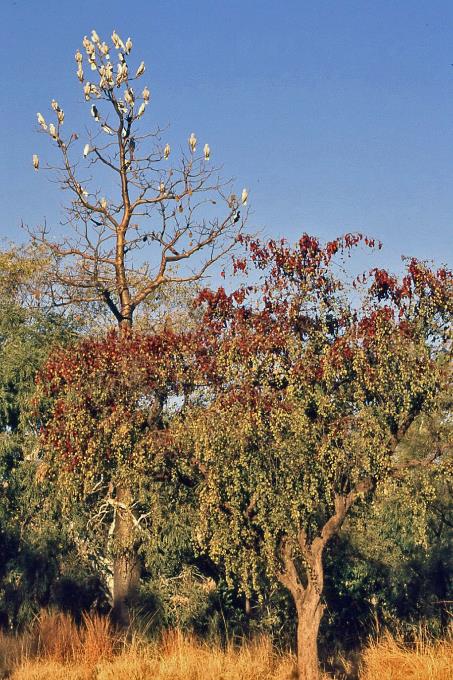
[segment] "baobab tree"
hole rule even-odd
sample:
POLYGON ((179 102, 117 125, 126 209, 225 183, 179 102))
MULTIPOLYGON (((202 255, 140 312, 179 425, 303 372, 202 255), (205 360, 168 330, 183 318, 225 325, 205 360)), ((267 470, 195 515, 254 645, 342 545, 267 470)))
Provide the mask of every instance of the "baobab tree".
POLYGON ((263 278, 258 286, 245 285, 229 295, 223 289, 201 292, 200 299, 205 306, 206 350, 198 356, 212 389, 204 404, 183 421, 181 432, 184 450, 192 450, 194 464, 199 473, 198 495, 200 512, 196 534, 209 555, 225 564, 228 573, 240 579, 246 594, 259 587, 263 572, 283 585, 291 593, 297 613, 297 644, 299 677, 303 680, 319 679, 317 637, 325 605, 323 555, 328 543, 340 530, 351 508, 371 501, 379 486, 390 478, 405 478, 412 470, 432 468, 439 474, 447 474, 446 454, 450 449, 443 421, 436 417, 450 379, 446 360, 451 349, 452 274, 444 269, 435 270, 416 260, 407 261, 407 270, 402 279, 376 268, 357 283, 362 291, 348 292, 337 258, 340 252, 347 253, 364 239, 351 234, 322 246, 316 238, 304 235, 293 249, 284 242, 250 243, 250 260, 236 260, 236 269, 255 265, 263 278), (421 417, 433 421, 432 447, 418 456, 404 454, 404 438, 421 417))
MULTIPOLYGON (((68 124, 63 109, 55 99, 51 101, 52 121, 41 113, 37 114, 38 123, 43 133, 48 135, 59 154, 60 163, 44 165, 34 153, 33 166, 38 173, 45 169, 55 172, 61 186, 71 197, 66 209, 66 218, 57 230, 43 226, 31 231, 33 242, 43 247, 51 258, 47 290, 54 305, 104 303, 119 327, 120 337, 130 331, 137 310, 163 285, 195 281, 203 277, 207 270, 233 248, 244 225, 243 204, 247 204, 247 190, 243 191, 242 200, 230 191, 230 182, 223 182, 211 164, 211 148, 206 142, 202 154, 196 153, 200 145, 194 131, 188 138, 186 152, 182 152, 178 163, 172 164, 173 153, 161 130, 146 133, 141 126, 150 105, 151 94, 147 85, 141 85, 146 69, 144 61, 132 66, 132 42, 129 37, 125 43, 114 30, 109 45, 93 30, 90 38, 83 37, 83 51, 75 52, 76 72, 85 100, 90 108, 91 126, 85 136, 70 129, 65 136, 64 130, 68 124)), ((116 559, 114 570, 114 602, 118 611, 124 612, 124 601, 138 580, 137 558, 130 548, 133 526, 127 514, 118 515, 115 533, 124 543, 123 556, 116 559)), ((117 499, 127 506, 131 500, 127 484, 123 481, 116 490, 117 499)))

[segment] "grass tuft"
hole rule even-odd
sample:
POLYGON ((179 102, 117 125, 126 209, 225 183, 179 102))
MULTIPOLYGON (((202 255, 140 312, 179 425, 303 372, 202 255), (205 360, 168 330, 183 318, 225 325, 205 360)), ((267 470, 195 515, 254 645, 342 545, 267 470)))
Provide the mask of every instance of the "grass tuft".
POLYGON ((453 640, 436 641, 430 639, 424 634, 419 635, 415 641, 409 645, 400 638, 386 633, 380 640, 369 643, 362 655, 362 672, 360 676, 361 680, 447 680, 453 676, 453 640))
MULTIPOLYGON (((8 677, 14 680, 287 680, 296 678, 294 655, 277 652, 267 637, 261 637, 241 644, 213 645, 179 631, 168 631, 158 640, 151 642, 138 633, 121 637, 115 631, 107 618, 85 614, 81 626, 77 626, 71 617, 62 613, 42 612, 29 633, 19 637, 0 634, 0 678, 8 677)), ((387 633, 381 639, 371 642, 361 653, 359 680, 448 680, 453 666, 453 644, 451 640, 435 641, 422 634, 410 645, 387 633)), ((347 660, 337 658, 338 666, 344 669, 335 678, 348 677, 347 660)))

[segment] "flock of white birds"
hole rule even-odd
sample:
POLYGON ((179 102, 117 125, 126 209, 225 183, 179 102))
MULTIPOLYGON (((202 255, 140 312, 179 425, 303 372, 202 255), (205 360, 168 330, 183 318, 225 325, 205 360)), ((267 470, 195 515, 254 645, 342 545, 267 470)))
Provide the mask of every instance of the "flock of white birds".
MULTIPOLYGON (((75 59, 77 66, 77 77, 82 84, 85 100, 88 101, 93 97, 99 98, 126 83, 122 99, 115 97, 114 101, 119 112, 127 117, 128 121, 139 119, 143 115, 150 100, 150 90, 146 85, 141 94, 141 103, 135 113, 136 98, 134 91, 130 85, 130 81, 140 78, 146 70, 143 60, 138 67, 133 78, 130 77, 126 58, 131 52, 133 45, 130 36, 124 43, 114 29, 111 38, 114 47, 118 52, 118 61, 115 77, 113 65, 110 58, 110 49, 107 43, 102 41, 94 29, 91 33, 91 41, 86 35, 82 41, 90 68, 101 76, 98 85, 86 80, 83 69, 83 56, 80 50, 76 50, 75 59)), ((64 113, 57 101, 53 99, 50 106, 55 111, 57 119, 56 124, 52 123, 48 124, 41 113, 37 113, 38 124, 60 145, 65 145, 60 138, 59 128, 64 123, 64 113)), ((123 138, 128 135, 128 130, 122 124, 120 130, 114 130, 106 121, 102 121, 96 104, 91 105, 91 114, 95 121, 101 124, 101 129, 107 134, 111 135, 118 134, 123 138)), ((188 144, 191 154, 195 153, 197 145, 197 137, 193 131, 188 138, 188 144)), ((203 148, 203 156, 205 161, 210 161, 211 147, 206 143, 203 148)), ((87 142, 83 148, 83 157, 86 158, 94 149, 87 142)), ((163 156, 166 161, 172 152, 169 143, 164 146, 163 156)), ((34 169, 39 170, 39 158, 38 154, 33 154, 32 160, 34 169)), ((247 204, 248 192, 245 187, 242 192, 241 200, 243 205, 247 204)), ((75 132, 71 138, 77 139, 75 132)))

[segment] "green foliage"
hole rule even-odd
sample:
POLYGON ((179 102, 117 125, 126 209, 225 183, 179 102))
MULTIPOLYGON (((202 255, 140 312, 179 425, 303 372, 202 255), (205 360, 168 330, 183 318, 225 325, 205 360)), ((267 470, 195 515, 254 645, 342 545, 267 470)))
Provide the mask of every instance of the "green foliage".
MULTIPOLYGON (((452 593, 451 530, 451 462, 446 455, 451 438, 450 393, 446 387, 447 345, 441 343, 448 314, 443 278, 411 262, 410 302, 397 282, 374 272, 362 309, 355 309, 313 244, 304 244, 318 264, 302 277, 298 257, 282 259, 283 280, 267 289, 235 293, 201 293, 209 313, 203 317, 200 308, 189 314, 191 333, 175 332, 183 323, 150 313, 143 328, 156 320, 153 333, 137 333, 121 340, 113 334, 77 342, 74 322, 24 300, 27 275, 38 281, 41 270, 32 259, 3 255, 0 310, 0 625, 22 627, 43 606, 52 604, 77 616, 91 606, 108 612, 113 546, 109 532, 115 517, 117 480, 127 479, 133 492, 130 507, 137 522, 134 539, 144 568, 138 612, 155 625, 178 626, 207 635, 232 636, 266 631, 281 645, 293 640, 296 613, 287 592, 274 580, 281 566, 281 539, 289 535, 295 542, 302 527, 312 542, 332 512, 335 494, 347 494, 368 477, 373 482, 357 500, 374 502, 356 504, 341 533, 325 551, 325 617, 321 640, 353 646, 377 625, 411 627, 426 619, 436 635, 445 630, 452 593), (408 475, 405 465, 439 451, 434 469, 414 467, 408 475), (39 370, 41 382, 36 396, 35 376, 39 370), (36 429, 45 425, 37 447, 36 429)), ((302 579, 307 577, 302 553, 295 550, 295 561, 302 579)))
MULTIPOLYGON (((325 524, 332 518, 339 528, 351 503, 369 499, 378 483, 394 474, 403 475, 407 464, 401 446, 405 435, 418 416, 433 413, 448 378, 445 372, 445 325, 451 316, 451 280, 444 270, 434 272, 421 263, 411 261, 401 282, 381 270, 373 270, 361 297, 346 295, 346 282, 339 278, 333 256, 341 250, 347 252, 361 237, 345 237, 321 247, 318 241, 305 235, 293 249, 283 243, 251 244, 252 260, 264 276, 257 289, 243 288, 229 296, 222 290, 202 294, 210 334, 216 333, 215 350, 210 337, 208 346, 212 356, 208 369, 218 379, 211 400, 182 422, 182 446, 192 446, 194 460, 200 471, 198 537, 214 560, 224 562, 228 574, 236 574, 246 592, 260 589, 264 574, 274 578, 283 571, 282 548, 290 545, 303 584, 311 574, 306 565, 317 537, 324 545, 330 537, 325 524)), ((422 508, 422 493, 414 497, 422 508)))

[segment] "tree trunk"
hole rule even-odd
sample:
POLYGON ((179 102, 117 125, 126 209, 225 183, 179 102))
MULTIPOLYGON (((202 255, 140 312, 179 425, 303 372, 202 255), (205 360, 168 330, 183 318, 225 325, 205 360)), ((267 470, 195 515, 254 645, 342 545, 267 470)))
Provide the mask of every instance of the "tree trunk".
POLYGON ((305 590, 304 595, 295 601, 298 616, 297 635, 297 667, 299 680, 319 680, 319 669, 318 646, 317 642, 319 627, 323 612, 323 606, 320 600, 320 594, 313 584, 309 584, 305 590))
MULTIPOLYGON (((116 487, 116 500, 119 505, 117 509, 113 533, 114 548, 113 569, 113 603, 111 615, 115 624, 122 628, 127 628, 131 624, 130 607, 134 600, 138 590, 140 575, 140 565, 135 542, 135 531, 131 511, 122 509, 121 505, 130 508, 132 497, 131 490, 124 481, 116 487)), ((124 287, 121 296, 121 320, 119 324, 119 331, 120 337, 125 337, 132 328, 132 312, 129 302, 129 293, 124 287)))
POLYGON ((301 579, 293 551, 294 546, 285 536, 282 540, 280 548, 284 569, 276 574, 278 579, 291 593, 295 603, 298 617, 297 634, 297 667, 299 680, 319 680, 319 665, 317 641, 318 632, 324 609, 321 599, 324 586, 323 552, 326 545, 341 527, 349 509, 359 494, 364 493, 371 489, 373 483, 371 479, 365 479, 357 484, 355 488, 346 495, 336 494, 334 498, 334 505, 335 511, 325 523, 320 532, 313 540, 309 540, 305 529, 301 529, 298 536, 298 542, 301 554, 305 562, 306 586, 301 579))
MULTIPOLYGON (((115 547, 113 563, 113 598, 112 619, 119 627, 126 628, 130 625, 130 607, 137 593, 140 575, 140 567, 134 539, 134 527, 132 518, 130 513, 124 511, 119 508, 116 514, 113 536, 115 547)), ((117 502, 129 507, 131 500, 130 490, 125 486, 120 486, 117 490, 117 502)))

